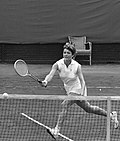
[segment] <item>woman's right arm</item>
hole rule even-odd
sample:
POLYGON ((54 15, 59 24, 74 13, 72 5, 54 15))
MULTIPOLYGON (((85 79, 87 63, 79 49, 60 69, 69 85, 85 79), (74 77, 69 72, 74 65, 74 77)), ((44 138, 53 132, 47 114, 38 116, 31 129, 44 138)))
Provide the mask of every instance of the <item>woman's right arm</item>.
POLYGON ((48 83, 49 82, 50 82, 58 69, 58 64, 57 63, 53 64, 53 65, 50 72, 49 73, 45 78, 43 82, 42 80, 42 86, 46 87, 48 83))

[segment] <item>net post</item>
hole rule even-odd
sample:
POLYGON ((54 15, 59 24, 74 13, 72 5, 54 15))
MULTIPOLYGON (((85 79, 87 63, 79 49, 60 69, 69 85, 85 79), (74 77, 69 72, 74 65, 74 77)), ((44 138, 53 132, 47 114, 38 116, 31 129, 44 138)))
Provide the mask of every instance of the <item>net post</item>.
POLYGON ((110 141, 110 120, 111 106, 111 97, 107 97, 107 134, 106 141, 110 141))

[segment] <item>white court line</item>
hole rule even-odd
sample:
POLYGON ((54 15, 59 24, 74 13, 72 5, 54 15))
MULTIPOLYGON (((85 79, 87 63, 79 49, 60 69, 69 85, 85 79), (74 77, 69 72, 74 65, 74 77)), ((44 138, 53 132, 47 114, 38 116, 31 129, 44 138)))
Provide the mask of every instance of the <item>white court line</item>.
MULTIPOLYGON (((120 89, 120 86, 116 86, 112 87, 108 86, 95 86, 97 87, 93 86, 87 86, 88 89, 101 89, 99 88, 104 89, 120 89)), ((48 88, 59 88, 64 89, 64 87, 62 86, 48 86, 48 88)))
MULTIPOLYGON (((95 86, 97 87, 91 86, 87 86, 87 88, 92 89, 97 89, 101 88, 106 89, 120 89, 120 86, 116 86, 112 87, 108 86, 95 86)), ((64 87, 62 86, 58 86, 52 85, 54 86, 47 86, 47 88, 59 88, 64 89, 64 87)), ((16 86, 16 87, 13 88, 26 88, 27 86, 16 86)), ((29 86, 28 87, 32 87, 35 88, 39 88, 41 86, 29 86)), ((11 86, 7 86, 5 87, 9 87, 11 86)))
MULTIPOLYGON (((20 114, 32 121, 45 128, 51 130, 51 128, 43 124, 32 118, 24 113, 22 113, 20 114)), ((69 141, 73 141, 73 140, 60 133, 58 133, 58 135, 65 139, 69 141)))
MULTIPOLYGON (((95 89, 98 88, 111 89, 120 89, 120 86, 111 87, 107 86, 95 86, 97 87, 92 86, 88 86, 87 88, 91 88, 95 89)), ((62 88, 64 87, 61 86, 49 86, 47 87, 59 88, 59 87, 62 88)))
POLYGON ((98 87, 91 86, 86 87, 89 88, 98 89, 96 88, 100 89, 98 88, 109 89, 120 89, 120 87, 118 86, 113 87, 105 86, 96 86, 98 87))

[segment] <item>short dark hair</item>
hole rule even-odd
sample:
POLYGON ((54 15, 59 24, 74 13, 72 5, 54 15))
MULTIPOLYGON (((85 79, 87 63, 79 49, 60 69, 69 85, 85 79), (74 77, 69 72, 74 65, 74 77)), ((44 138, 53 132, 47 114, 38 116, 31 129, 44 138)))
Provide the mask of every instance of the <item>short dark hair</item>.
POLYGON ((72 55, 75 55, 76 53, 75 45, 68 42, 66 42, 66 44, 62 47, 65 49, 67 49, 72 52, 72 55))

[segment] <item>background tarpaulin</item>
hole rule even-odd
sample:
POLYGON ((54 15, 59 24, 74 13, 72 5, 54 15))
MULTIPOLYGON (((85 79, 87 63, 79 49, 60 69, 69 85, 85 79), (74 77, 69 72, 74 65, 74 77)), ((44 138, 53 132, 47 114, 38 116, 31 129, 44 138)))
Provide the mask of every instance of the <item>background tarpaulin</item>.
POLYGON ((86 35, 90 41, 98 43, 109 43, 120 42, 120 0, 0 0, 0 42, 4 42, 33 43, 62 43, 66 41, 68 35, 81 36, 86 35))

